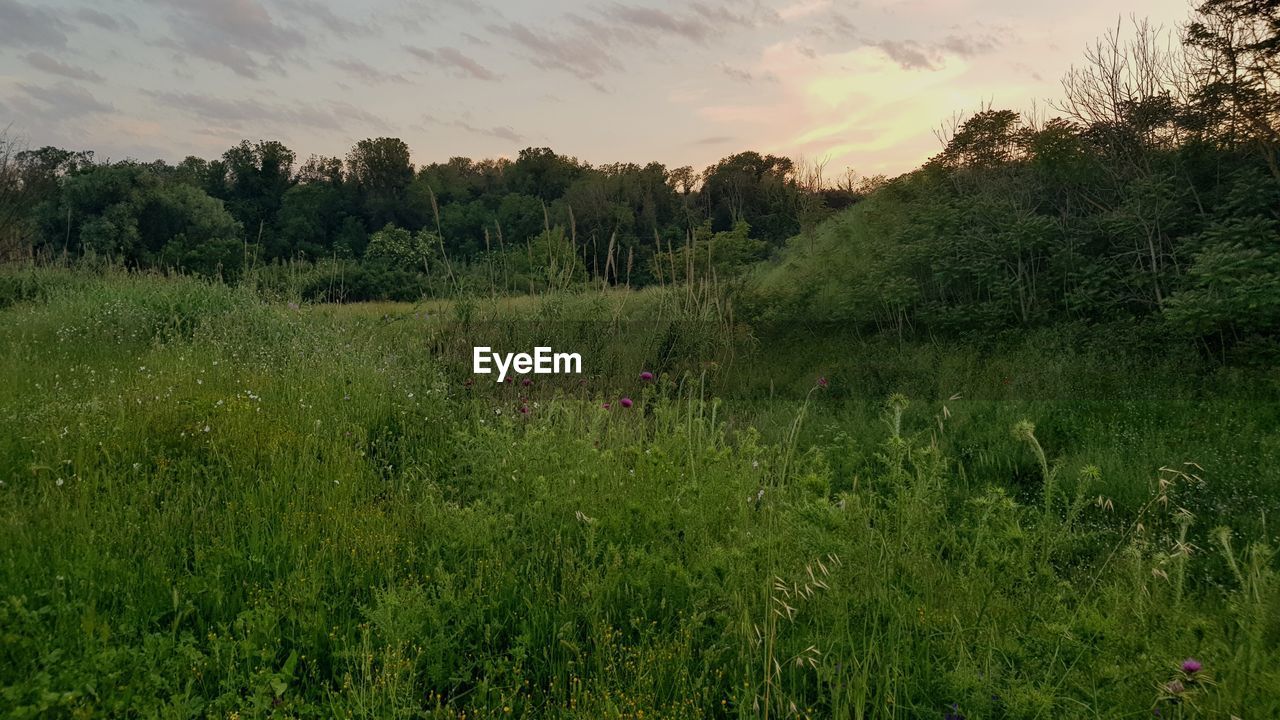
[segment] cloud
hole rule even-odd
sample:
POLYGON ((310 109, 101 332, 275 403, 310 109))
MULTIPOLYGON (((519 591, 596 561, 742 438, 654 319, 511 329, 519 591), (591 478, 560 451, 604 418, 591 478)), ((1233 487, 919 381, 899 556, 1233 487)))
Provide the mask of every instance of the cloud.
POLYGON ((66 46, 69 26, 55 14, 44 9, 29 6, 15 0, 0 0, 0 45, 14 47, 62 48, 66 46))
POLYGON ((509 126, 494 126, 486 127, 478 126, 464 119, 445 120, 431 115, 425 115, 422 120, 427 124, 457 127, 471 133, 501 139, 516 144, 524 143, 526 138, 509 126))
POLYGON ((705 17, 679 17, 665 11, 648 7, 616 4, 603 11, 606 17, 622 23, 629 29, 638 29, 669 34, 700 42, 707 38, 714 29, 705 17))
POLYGON ((366 24, 357 22, 337 14, 326 4, 317 0, 277 0, 277 3, 291 19, 308 21, 327 30, 334 35, 340 37, 347 37, 374 33, 375 29, 366 24))
POLYGON ((826 9, 832 4, 830 0, 798 0, 784 7, 778 11, 779 17, 783 20, 789 21, 809 16, 826 9))
POLYGON ((527 52, 531 63, 542 69, 565 71, 581 79, 596 78, 608 70, 618 70, 622 67, 614 57, 595 42, 587 38, 567 37, 563 35, 545 32, 534 32, 521 25, 511 23, 504 25, 490 25, 486 28, 496 35, 512 40, 527 52))
POLYGON ((708 46, 721 40, 731 29, 760 27, 763 19, 777 19, 777 14, 755 4, 750 12, 744 13, 725 5, 699 0, 679 5, 679 10, 616 1, 593 7, 589 13, 570 12, 562 14, 550 28, 528 26, 513 22, 487 24, 486 29, 494 35, 512 42, 536 68, 566 72, 589 83, 591 87, 603 93, 610 91, 597 79, 611 71, 623 71, 624 67, 618 58, 634 47, 657 47, 669 41, 708 46))
POLYGON ((110 104, 100 101, 84 88, 66 81, 61 81, 52 85, 35 85, 23 83, 17 85, 24 95, 11 101, 18 112, 40 120, 57 123, 66 120, 73 120, 89 115, 114 111, 114 107, 110 104))
POLYGON ((524 136, 518 133, 509 126, 494 126, 487 128, 479 128, 466 123, 459 123, 459 126, 471 132, 496 138, 509 141, 513 143, 523 143, 525 139, 524 136))
POLYGON ((912 70, 918 69, 935 70, 943 64, 943 57, 948 54, 968 58, 993 51, 1000 45, 998 39, 988 35, 980 35, 966 36, 951 34, 939 40, 925 43, 912 40, 888 41, 874 42, 872 46, 878 48, 905 69, 912 70))
POLYGON ((392 83, 407 83, 407 79, 399 73, 385 72, 362 61, 353 59, 331 61, 331 65, 369 84, 392 83))
POLYGON ((148 0, 152 4, 169 9, 167 19, 172 36, 159 44, 228 68, 242 77, 257 78, 264 68, 282 71, 282 59, 305 44, 305 38, 300 32, 278 25, 259 0, 148 0))
POLYGON ((124 29, 137 30, 137 25, 132 20, 111 15, 92 8, 84 7, 76 10, 75 17, 82 22, 95 26, 101 29, 112 31, 119 31, 124 29))
POLYGON ((449 70, 458 76, 490 81, 498 80, 499 76, 457 49, 450 47, 444 47, 434 50, 408 45, 403 47, 413 55, 429 63, 449 70))
POLYGON ((721 29, 728 26, 737 26, 745 28, 755 27, 766 21, 775 21, 779 14, 766 8, 762 8, 757 4, 753 4, 753 13, 745 14, 731 10, 728 6, 713 4, 701 0, 697 0, 689 5, 696 14, 713 24, 716 28, 721 29))
POLYGON ((769 71, 765 71, 760 73, 754 73, 750 71, 728 65, 724 63, 721 63, 716 66, 723 74, 735 80, 750 84, 759 81, 775 83, 779 80, 776 75, 769 71))
POLYGON ((712 136, 710 137, 705 137, 692 142, 696 145, 718 145, 730 143, 735 141, 735 138, 727 136, 712 136))
POLYGON ((292 101, 276 104, 250 99, 228 99, 186 92, 156 91, 143 91, 150 97, 166 106, 174 108, 205 121, 224 125, 234 129, 248 129, 260 133, 264 125, 274 125, 281 128, 300 126, 329 131, 344 131, 346 126, 338 120, 345 118, 375 129, 388 129, 388 124, 380 118, 348 103, 338 102, 316 105, 292 101))
POLYGON ((934 62, 928 50, 915 41, 907 40, 903 41, 879 41, 872 45, 881 50, 891 59, 904 69, 934 69, 934 62))
POLYGON ((36 51, 25 54, 24 59, 28 65, 44 72, 73 79, 94 82, 103 82, 104 78, 96 72, 79 68, 62 62, 41 52, 36 51))
POLYGON ((993 51, 999 46, 999 40, 991 35, 970 36, 949 35, 936 45, 937 49, 965 57, 969 57, 993 51))

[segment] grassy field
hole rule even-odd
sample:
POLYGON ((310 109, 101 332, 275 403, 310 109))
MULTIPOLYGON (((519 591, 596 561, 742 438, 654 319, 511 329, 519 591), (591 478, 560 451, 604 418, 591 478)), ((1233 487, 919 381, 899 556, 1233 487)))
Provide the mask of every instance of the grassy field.
POLYGON ((851 338, 832 326, 794 327, 767 338, 660 290, 418 305, 312 306, 262 301, 248 290, 153 276, 17 269, 5 275, 0 350, 0 715, 16 718, 140 717, 1001 718, 1280 717, 1280 589, 1275 511, 1280 508, 1280 376, 1274 368, 1215 369, 1190 350, 1135 341, 1133 329, 1041 332, 984 346, 851 338), (480 337, 530 345, 543 333, 587 347, 588 377, 527 385, 468 382, 469 346, 480 337))

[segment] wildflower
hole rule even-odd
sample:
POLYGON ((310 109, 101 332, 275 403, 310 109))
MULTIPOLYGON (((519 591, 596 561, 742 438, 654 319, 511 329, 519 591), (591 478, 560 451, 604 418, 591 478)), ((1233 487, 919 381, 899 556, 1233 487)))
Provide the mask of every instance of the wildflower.
POLYGON ((532 385, 532 380, 528 378, 526 378, 522 380, 522 386, 528 387, 528 386, 532 385))
POLYGON ((530 411, 529 407, 526 405, 522 405, 519 410, 523 415, 527 415, 531 412, 530 411))
POLYGON ((944 720, 964 720, 964 715, 959 712, 958 702, 951 705, 950 711, 944 715, 944 720))
POLYGON ((1175 679, 1166 684, 1165 688, 1168 694, 1172 696, 1180 696, 1185 690, 1184 684, 1180 681, 1175 679))
POLYGON ((1184 672, 1189 675, 1193 675, 1199 672, 1202 668, 1202 664, 1197 660, 1193 658, 1188 658, 1182 662, 1181 667, 1184 672))
POLYGON ((643 371, 640 375, 640 379, 644 381, 650 381, 654 380, 654 374, 649 371, 643 371))
POLYGON ((829 385, 829 380, 824 376, 819 376, 817 380, 817 386, 826 389, 829 385))
POLYGON ((620 400, 620 404, 625 408, 629 408, 633 406, 633 401, 628 397, 624 397, 620 400))
POLYGON ((606 410, 608 410, 611 408, 611 404, 607 402, 606 402, 602 404, 602 408, 606 410))

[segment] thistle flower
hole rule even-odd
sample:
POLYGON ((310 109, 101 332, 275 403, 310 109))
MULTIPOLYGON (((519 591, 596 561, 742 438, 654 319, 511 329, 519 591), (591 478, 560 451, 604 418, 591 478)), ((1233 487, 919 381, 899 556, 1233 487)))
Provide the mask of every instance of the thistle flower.
POLYGON ((829 385, 829 380, 824 376, 819 376, 817 379, 817 386, 826 389, 829 385))
POLYGON ((526 387, 531 386, 533 381, 528 378, 524 378, 526 379, 523 379, 521 384, 526 387))
POLYGON ((1185 690, 1184 684, 1180 681, 1175 679, 1166 684, 1165 689, 1168 694, 1172 696, 1180 696, 1185 690))
POLYGON ((633 406, 633 401, 628 397, 624 397, 620 399, 620 404, 625 408, 629 408, 633 406))
POLYGON ((602 408, 606 410, 612 409, 611 408, 611 404, 607 402, 606 402, 602 404, 602 408))
POLYGON ((1188 658, 1181 663, 1181 668, 1187 675, 1193 675, 1199 672, 1202 668, 1202 663, 1193 658, 1188 658))
POLYGON ((655 377, 653 373, 649 371, 643 371, 640 375, 640 379, 643 381, 652 381, 655 377))

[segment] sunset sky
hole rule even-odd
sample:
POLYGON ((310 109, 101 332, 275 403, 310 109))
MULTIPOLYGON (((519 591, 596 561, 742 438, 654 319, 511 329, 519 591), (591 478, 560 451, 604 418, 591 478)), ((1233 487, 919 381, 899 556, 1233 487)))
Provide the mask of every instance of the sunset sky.
POLYGON ((387 135, 404 138, 419 163, 456 157, 514 156, 522 147, 543 145, 592 163, 657 161, 700 169, 726 155, 748 148, 826 163, 829 178, 850 167, 865 175, 908 171, 939 149, 933 130, 955 113, 987 103, 1019 110, 1042 109, 1059 94, 1059 79, 1092 40, 1132 14, 1174 30, 1189 8, 1180 0, 1042 2, 1038 0, 817 0, 657 2, 653 0, 510 2, 475 0, 337 2, 330 0, 0 0, 0 125, 32 145, 97 150, 99 158, 180 159, 187 155, 215 156, 243 138, 282 140, 303 159, 311 154, 342 155, 360 138, 387 135))

